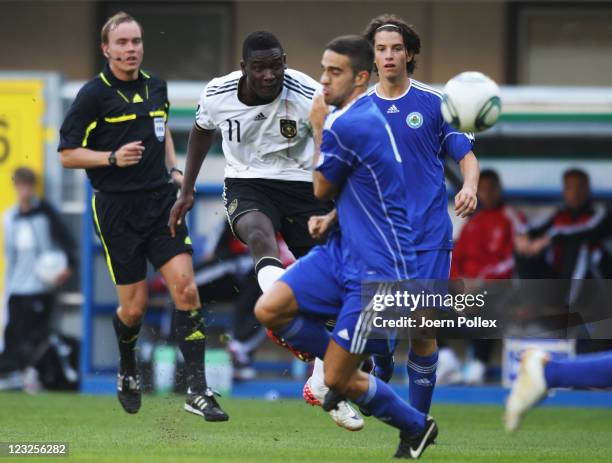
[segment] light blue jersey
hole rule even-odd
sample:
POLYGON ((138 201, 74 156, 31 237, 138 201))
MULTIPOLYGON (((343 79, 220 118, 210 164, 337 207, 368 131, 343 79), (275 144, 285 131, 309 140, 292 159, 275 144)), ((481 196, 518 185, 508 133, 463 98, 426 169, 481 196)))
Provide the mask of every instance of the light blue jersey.
POLYGON ((414 248, 418 251, 445 250, 452 249, 452 226, 448 212, 448 204, 444 173, 444 156, 448 155, 458 162, 472 149, 473 139, 471 135, 459 132, 443 120, 441 112, 441 93, 411 78, 410 86, 402 96, 391 99, 381 97, 374 86, 368 93, 386 119, 393 132, 402 161, 408 197, 407 203, 410 222, 413 229, 414 248))

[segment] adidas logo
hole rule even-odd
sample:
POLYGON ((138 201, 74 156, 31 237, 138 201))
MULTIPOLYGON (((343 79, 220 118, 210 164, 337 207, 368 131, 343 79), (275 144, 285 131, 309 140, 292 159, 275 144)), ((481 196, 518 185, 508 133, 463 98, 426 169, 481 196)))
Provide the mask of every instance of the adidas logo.
POLYGON ((263 113, 259 113, 255 118, 254 121, 261 121, 266 119, 266 117, 263 113))
POLYGON ((349 334, 347 329, 342 329, 342 330, 338 332, 338 337, 339 337, 345 340, 350 340, 349 334))
POLYGON ((398 108, 397 108, 394 104, 390 106, 387 111, 387 114, 399 113, 400 112, 398 108))
POLYGON ((199 330, 197 330, 190 335, 185 338, 185 341, 195 341, 202 340, 206 338, 204 334, 199 330))

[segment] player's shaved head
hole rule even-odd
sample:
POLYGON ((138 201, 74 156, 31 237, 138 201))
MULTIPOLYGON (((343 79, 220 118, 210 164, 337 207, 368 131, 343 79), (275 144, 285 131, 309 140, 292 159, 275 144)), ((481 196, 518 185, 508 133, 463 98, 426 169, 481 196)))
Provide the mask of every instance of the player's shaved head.
POLYGON ((249 34, 244 40, 242 50, 242 58, 245 63, 247 62, 254 51, 261 51, 279 49, 282 55, 284 52, 281 43, 274 34, 266 31, 256 31, 249 34))
POLYGON ((243 58, 240 64, 244 78, 239 88, 239 99, 246 104, 266 104, 274 100, 282 91, 284 79, 284 71, 286 67, 286 58, 279 40, 272 33, 265 31, 258 31, 248 34, 243 43, 243 58))
POLYGON ((327 44, 326 49, 348 57, 355 75, 363 71, 371 73, 374 59, 374 53, 372 47, 368 41, 361 37, 356 35, 348 35, 336 38, 327 44))

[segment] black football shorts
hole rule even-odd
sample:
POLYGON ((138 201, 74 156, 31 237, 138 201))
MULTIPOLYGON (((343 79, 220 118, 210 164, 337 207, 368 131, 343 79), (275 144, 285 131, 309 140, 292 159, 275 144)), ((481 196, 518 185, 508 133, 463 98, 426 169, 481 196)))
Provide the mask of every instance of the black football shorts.
POLYGON ((175 239, 171 237, 168 225, 169 214, 177 195, 177 188, 170 183, 154 189, 145 191, 114 193, 96 192, 92 199, 92 209, 95 228, 104 250, 109 271, 114 283, 118 285, 132 284, 145 279, 147 270, 147 259, 157 270, 175 256, 182 253, 192 253, 192 245, 185 222, 177 226, 175 239))
POLYGON ((333 207, 332 202, 323 202, 314 197, 312 182, 259 179, 226 178, 224 186, 224 199, 226 212, 230 226, 235 236, 244 242, 235 230, 235 225, 242 215, 252 211, 258 211, 266 215, 271 221, 276 231, 281 233, 289 248, 296 258, 302 256, 317 243, 308 232, 307 224, 310 216, 327 214, 333 207))

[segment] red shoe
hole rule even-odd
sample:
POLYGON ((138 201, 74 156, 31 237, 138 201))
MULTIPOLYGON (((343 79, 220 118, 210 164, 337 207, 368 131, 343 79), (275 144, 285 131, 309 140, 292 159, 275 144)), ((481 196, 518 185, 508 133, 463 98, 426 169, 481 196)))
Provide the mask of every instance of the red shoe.
POLYGON ((304 362, 308 362, 312 361, 316 358, 308 353, 298 351, 290 346, 285 340, 281 338, 276 336, 270 329, 266 329, 267 336, 274 342, 278 345, 290 351, 295 357, 304 362))
POLYGON ((321 402, 315 397, 311 390, 310 385, 310 377, 307 382, 304 384, 303 389, 303 397, 305 401, 309 404, 313 406, 320 406, 321 402))

